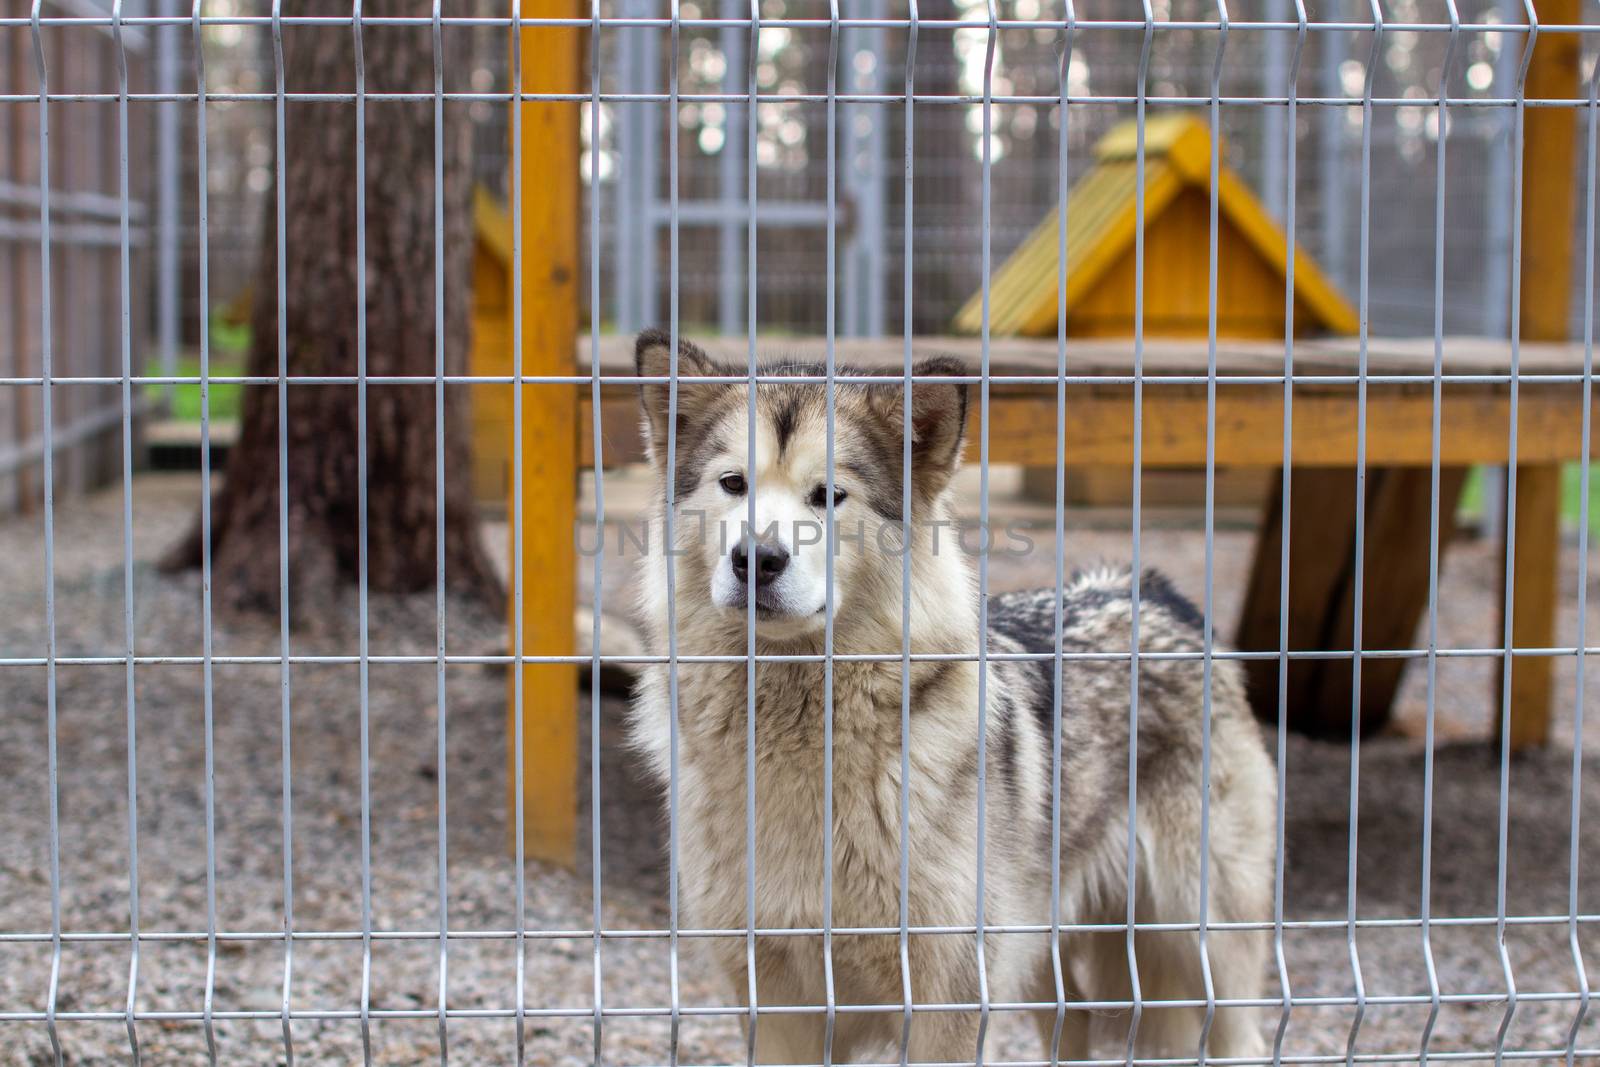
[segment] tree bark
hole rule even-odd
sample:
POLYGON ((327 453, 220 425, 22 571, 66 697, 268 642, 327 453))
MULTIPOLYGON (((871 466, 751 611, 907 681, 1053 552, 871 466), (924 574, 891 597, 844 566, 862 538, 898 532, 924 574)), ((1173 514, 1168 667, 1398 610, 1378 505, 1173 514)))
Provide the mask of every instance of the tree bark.
MULTIPOLYGON (((244 390, 241 431, 212 510, 213 581, 220 606, 275 612, 279 605, 279 507, 287 514, 291 608, 297 619, 319 609, 336 585, 356 580, 360 557, 357 385, 292 384, 287 387, 287 500, 279 500, 279 385, 251 385, 244 390)), ((433 588, 436 574, 436 501, 444 505, 447 585, 453 590, 498 600, 502 590, 482 548, 469 476, 469 415, 464 387, 447 387, 443 433, 446 479, 436 497, 435 385, 428 383, 366 386, 367 575, 371 591, 402 593, 433 588)), ((347 102, 291 101, 285 105, 286 269, 284 369, 290 377, 358 374, 356 108, 347 102)), ((432 376, 436 373, 434 102, 366 101, 366 375, 432 376)), ((445 104, 443 181, 446 374, 463 373, 469 345, 471 128, 462 103, 445 104)), ((431 92, 433 85, 433 46, 430 26, 365 26, 362 32, 367 92, 431 92)), ((285 80, 289 92, 349 92, 354 85, 353 34, 344 26, 284 28, 285 80)), ((268 199, 246 374, 279 376, 276 191, 268 199)), ((467 76, 469 34, 445 28, 445 72, 467 76)), ((366 15, 428 15, 429 4, 416 0, 367 0, 366 15)), ((197 566, 202 556, 199 524, 165 561, 173 568, 197 566)), ((298 0, 284 4, 284 14, 349 14, 349 5, 298 0)))

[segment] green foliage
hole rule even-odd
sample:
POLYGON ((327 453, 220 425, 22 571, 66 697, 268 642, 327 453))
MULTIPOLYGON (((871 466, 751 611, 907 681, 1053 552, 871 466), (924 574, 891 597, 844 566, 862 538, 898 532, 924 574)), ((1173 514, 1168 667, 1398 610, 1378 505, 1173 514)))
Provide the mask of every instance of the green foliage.
MULTIPOLYGON (((212 342, 209 371, 214 378, 243 375, 245 354, 249 346, 250 332, 248 325, 230 325, 220 313, 213 311, 210 328, 212 342)), ((178 421, 199 422, 201 417, 201 390, 198 384, 165 385, 158 383, 145 383, 144 388, 148 396, 158 399, 171 390, 170 417, 178 421)), ((233 420, 239 417, 242 386, 232 383, 210 383, 208 390, 211 419, 216 420, 233 420)), ((190 351, 179 357, 174 374, 181 377, 199 377, 201 370, 198 352, 190 351)))
MULTIPOLYGON (((1563 526, 1576 527, 1582 516, 1582 499, 1583 473, 1581 464, 1574 463, 1563 466, 1561 513, 1563 526)), ((1485 498, 1484 475, 1485 467, 1476 467, 1469 474, 1460 499, 1458 513, 1464 518, 1481 520, 1488 504, 1485 498)), ((1590 492, 1589 527, 1591 534, 1600 534, 1600 466, 1591 464, 1589 475, 1590 492)))
MULTIPOLYGON (((158 398, 169 388, 173 390, 170 417, 178 421, 199 422, 201 417, 201 390, 199 384, 183 384, 172 386, 148 382, 144 387, 150 396, 158 398)), ((208 387, 211 420, 229 420, 238 418, 242 385, 227 383, 213 383, 208 387)), ((235 357, 211 360, 210 373, 214 376, 236 376, 242 373, 242 362, 235 357)), ((198 357, 185 356, 178 361, 176 375, 197 378, 201 373, 198 357)))

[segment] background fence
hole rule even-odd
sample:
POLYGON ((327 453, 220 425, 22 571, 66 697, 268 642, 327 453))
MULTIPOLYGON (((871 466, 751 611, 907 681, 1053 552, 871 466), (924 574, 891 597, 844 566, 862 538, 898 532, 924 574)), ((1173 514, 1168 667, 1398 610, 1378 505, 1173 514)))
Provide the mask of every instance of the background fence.
MULTIPOLYGON (((66 122, 67 110, 58 106, 58 135, 54 145, 52 203, 58 217, 53 235, 60 286, 114 294, 119 276, 121 202, 118 190, 118 121, 114 104, 80 109, 66 122)), ((41 364, 40 279, 38 255, 40 189, 36 111, 8 106, 0 109, 0 143, 7 159, 0 181, 0 373, 12 378, 38 374, 41 364)), ((80 490, 104 484, 118 471, 117 452, 122 409, 114 386, 75 391, 63 399, 53 433, 64 488, 80 490)), ((51 64, 87 92, 115 92, 117 63, 126 61, 130 86, 145 93, 158 89, 153 30, 129 30, 120 51, 107 26, 68 42, 58 37, 49 44, 51 64)), ((132 319, 128 355, 135 373, 143 369, 156 348, 148 343, 155 325, 151 269, 154 262, 159 169, 147 166, 132 176, 126 240, 131 262, 132 319)), ((0 513, 37 504, 39 472, 45 441, 36 410, 16 390, 3 390, 0 399, 0 513)), ((95 315, 76 314, 69 304, 58 304, 54 326, 57 365, 65 374, 118 375, 123 365, 122 336, 113 306, 97 306, 95 315)), ((10 31, 0 53, 0 92, 17 95, 35 91, 31 49, 23 36, 10 31)), ((150 145, 158 137, 153 111, 139 108, 128 134, 132 143, 150 145)), ((58 16, 106 14, 102 5, 84 0, 50 5, 58 16)), ((175 201, 161 202, 168 240, 175 239, 175 201)), ((168 190, 177 180, 175 152, 169 152, 168 190)), ((140 396, 135 415, 147 410, 146 397, 140 396)))
MULTIPOLYGON (((1375 111, 1373 197, 1375 246, 1371 327, 1377 335, 1425 335, 1432 327, 1433 285, 1426 261, 1406 245, 1407 221, 1429 214, 1438 132, 1428 102, 1437 90, 1445 35, 1401 29, 1385 35, 1373 84, 1377 96, 1417 101, 1375 111)), ((599 179, 583 177, 602 196, 602 321, 608 329, 637 330, 661 320, 667 289, 667 204, 662 104, 601 104, 599 179)), ((810 330, 822 315, 825 157, 818 136, 821 104, 773 102, 758 119, 758 252, 764 265, 759 314, 773 329, 810 330)), ((1505 337, 1508 330, 1512 113, 1504 107, 1453 108, 1448 173, 1446 332, 1505 337)), ((680 113, 681 239, 691 267, 679 276, 684 320, 736 333, 743 324, 744 104, 720 102, 680 113)), ((841 120, 841 333, 871 336, 897 327, 902 217, 897 150, 904 133, 895 109, 846 104, 841 120)), ((939 332, 978 285, 978 231, 973 218, 980 182, 976 105, 928 110, 917 152, 919 232, 929 240, 918 261, 918 332, 939 332)), ((248 286, 270 181, 270 103, 245 100, 218 103, 213 117, 212 188, 219 207, 212 232, 213 291, 225 303, 248 286)), ((1355 109, 1308 108, 1298 122, 1297 238, 1347 292, 1355 290, 1360 215, 1350 175, 1359 165, 1361 118, 1355 109)), ((995 108, 993 254, 1003 260, 1055 201, 1058 119, 1049 105, 1028 103, 995 108)), ((1306 97, 1359 99, 1370 49, 1366 3, 1319 4, 1313 17, 1327 22, 1306 43, 1296 91, 1306 97)), ((1239 107, 1222 112, 1227 157, 1282 219, 1286 128, 1281 108, 1239 107)), ((685 30, 679 60, 682 92, 741 92, 746 33, 728 26, 685 30)), ((272 81, 270 41, 261 25, 218 24, 205 33, 217 93, 258 93, 272 81)), ((667 30, 634 26, 603 36, 602 92, 664 92, 667 30)), ((1517 35, 1486 30, 1466 35, 1448 74, 1450 93, 1465 102, 1499 96, 1516 77, 1517 35)), ((1083 33, 1073 63, 1074 93, 1087 97, 1128 95, 1139 67, 1137 34, 1083 33)), ((775 27, 756 71, 762 93, 815 93, 827 35, 775 27)), ((1240 33, 1230 47, 1224 92, 1240 96, 1278 95, 1289 73, 1290 33, 1240 33)), ((1013 27, 997 36, 1000 87, 1024 96, 1051 96, 1059 42, 1050 33, 1013 27)), ((1210 82, 1202 30, 1161 33, 1152 56, 1152 96, 1205 96, 1210 82)), ((979 91, 982 33, 964 30, 930 43, 918 56, 918 83, 935 93, 979 91)), ((866 28, 847 31, 846 49, 863 57, 845 76, 844 91, 881 92, 904 82, 904 35, 866 28)), ((506 110, 475 103, 477 178, 503 198, 509 196, 506 110)), ((475 32, 470 86, 485 94, 506 91, 507 53, 499 34, 487 26, 475 32)), ((194 275, 192 130, 184 123, 176 188, 185 280, 194 275)), ((1068 123, 1072 157, 1079 159, 1131 108, 1084 101, 1068 123)), ((1524 18, 1519 0, 1468 0, 1456 6, 1467 25, 1518 24, 1524 18)), ((1383 6, 1395 24, 1439 24, 1444 1, 1403 0, 1383 6)), ((192 91, 188 36, 174 27, 148 31, 172 51, 174 76, 192 91)), ((1260 0, 1235 18, 1292 22, 1290 0, 1260 0)), ((936 0, 923 18, 981 18, 982 3, 936 0)), ((684 18, 745 17, 744 4, 712 0, 684 18)), ((1162 18, 1204 21, 1207 4, 1178 2, 1162 18)), ((1085 3, 1078 17, 1090 22, 1121 16, 1118 6, 1085 3)), ((1044 5, 1023 0, 1007 19, 1054 18, 1044 5)), ((218 0, 217 17, 254 10, 245 0, 218 0)), ((650 0, 617 7, 616 16, 649 16, 650 0)), ((192 345, 197 317, 188 303, 179 319, 192 345)), ((858 17, 893 15, 882 2, 858 17)), ((1585 72, 1595 49, 1585 44, 1585 72)))

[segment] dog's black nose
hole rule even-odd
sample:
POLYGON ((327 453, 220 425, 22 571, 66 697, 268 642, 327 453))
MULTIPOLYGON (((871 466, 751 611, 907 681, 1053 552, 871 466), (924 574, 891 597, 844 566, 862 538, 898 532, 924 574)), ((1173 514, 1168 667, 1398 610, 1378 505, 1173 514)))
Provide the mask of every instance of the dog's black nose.
MULTIPOLYGON (((760 542, 754 545, 757 583, 772 582, 783 573, 789 563, 790 553, 782 545, 760 542)), ((749 577, 749 557, 746 544, 742 542, 732 547, 731 562, 734 575, 740 582, 747 582, 749 577)))

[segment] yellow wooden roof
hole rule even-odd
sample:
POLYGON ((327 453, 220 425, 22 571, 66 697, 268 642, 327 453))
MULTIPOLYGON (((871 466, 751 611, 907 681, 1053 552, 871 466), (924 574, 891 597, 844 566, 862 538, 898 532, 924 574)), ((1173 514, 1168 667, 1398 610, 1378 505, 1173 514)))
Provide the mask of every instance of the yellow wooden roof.
MULTIPOLYGON (((1069 256, 1065 303, 1070 312, 1135 239, 1137 125, 1131 120, 1112 129, 1095 148, 1096 163, 1070 190, 1066 236, 1069 256)), ((1054 332, 1057 324, 1059 226, 1054 208, 991 277, 990 326, 993 336, 1040 336, 1054 332)), ((1209 191, 1211 142, 1208 125, 1184 114, 1148 117, 1145 127, 1145 222, 1151 227, 1186 186, 1209 191)), ((1219 170, 1219 210, 1241 232, 1256 252, 1282 277, 1286 262, 1284 233, 1243 181, 1225 164, 1219 170)), ((1295 247, 1295 293, 1328 333, 1356 333, 1358 313, 1299 246, 1295 247)), ((957 332, 974 334, 982 330, 981 290, 964 305, 954 322, 957 332)))

